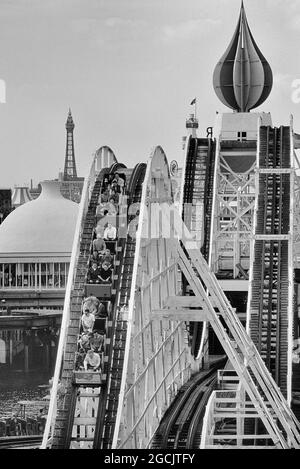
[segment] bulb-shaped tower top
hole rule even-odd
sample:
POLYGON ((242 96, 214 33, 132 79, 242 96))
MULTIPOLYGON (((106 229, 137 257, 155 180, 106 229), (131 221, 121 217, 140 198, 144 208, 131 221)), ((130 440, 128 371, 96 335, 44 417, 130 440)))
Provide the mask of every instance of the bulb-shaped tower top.
POLYGON ((239 112, 248 112, 252 109, 262 104, 267 98, 271 91, 273 83, 273 77, 271 68, 259 49, 253 37, 248 24, 244 7, 242 2, 238 24, 233 37, 226 51, 216 66, 213 77, 213 84, 216 94, 223 104, 239 112))
POLYGON ((69 107, 68 119, 67 117, 66 125, 66 129, 69 130, 73 130, 75 126, 73 120, 72 113, 71 115, 71 110, 69 107))

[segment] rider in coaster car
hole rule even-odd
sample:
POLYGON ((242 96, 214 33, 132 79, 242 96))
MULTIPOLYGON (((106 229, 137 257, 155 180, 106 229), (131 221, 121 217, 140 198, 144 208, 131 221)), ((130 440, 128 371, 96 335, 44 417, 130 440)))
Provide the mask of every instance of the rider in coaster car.
POLYGON ((113 256, 110 252, 110 249, 106 249, 104 253, 100 256, 98 257, 100 264, 103 264, 103 262, 109 262, 107 263, 112 264, 113 260, 113 256))
POLYGON ((100 270, 98 267, 97 261, 92 261, 92 266, 89 268, 88 273, 88 282, 94 284, 100 283, 100 270))
POLYGON ((93 371, 97 371, 100 369, 101 365, 101 359, 99 354, 95 352, 92 349, 88 351, 84 360, 84 369, 86 370, 90 369, 93 371))
POLYGON ((101 266, 99 275, 101 283, 107 283, 111 282, 112 269, 110 264, 107 262, 103 262, 102 266, 101 266))
POLYGON ((95 315, 92 313, 87 309, 85 309, 81 318, 81 324, 83 332, 87 333, 92 332, 95 321, 95 315))
POLYGON ((100 302, 96 296, 89 296, 83 300, 82 307, 82 312, 87 309, 92 313, 92 314, 97 315, 100 302))

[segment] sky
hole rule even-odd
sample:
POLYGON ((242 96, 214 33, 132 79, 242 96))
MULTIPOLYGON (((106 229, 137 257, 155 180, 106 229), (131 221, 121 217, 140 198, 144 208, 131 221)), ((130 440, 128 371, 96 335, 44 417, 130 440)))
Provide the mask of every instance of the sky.
MULTIPOLYGON (((175 159, 182 164, 182 137, 185 133, 185 120, 193 109, 189 103, 197 96, 200 136, 205 136, 205 129, 213 124, 216 112, 230 112, 216 97, 212 84, 213 70, 232 38, 239 16, 240 0, 0 0, 0 79, 6 83, 6 103, 0 103, 0 187, 37 183, 42 180, 56 178, 64 166, 65 144, 65 123, 70 106, 75 123, 74 140, 78 176, 84 176, 88 173, 94 152, 103 145, 110 145, 118 160, 130 167, 141 161, 146 162, 155 145, 162 145, 169 161, 175 159)), ((300 0, 244 0, 249 25, 257 44, 273 69, 274 85, 270 97, 258 110, 272 113, 273 125, 287 125, 293 113, 295 131, 300 133, 300 104, 292 101, 292 82, 300 78, 300 0)))

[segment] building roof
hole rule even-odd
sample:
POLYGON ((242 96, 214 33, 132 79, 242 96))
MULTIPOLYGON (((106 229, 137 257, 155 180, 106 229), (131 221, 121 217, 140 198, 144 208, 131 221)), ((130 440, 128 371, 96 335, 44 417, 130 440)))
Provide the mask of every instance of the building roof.
POLYGON ((50 253, 65 256, 71 253, 74 234, 78 213, 79 205, 63 197, 60 192, 60 183, 55 181, 45 181, 41 183, 42 187, 41 195, 35 200, 28 202, 14 210, 4 221, 0 227, 0 257, 8 257, 18 254, 20 257, 32 254, 34 256, 52 254, 50 253))

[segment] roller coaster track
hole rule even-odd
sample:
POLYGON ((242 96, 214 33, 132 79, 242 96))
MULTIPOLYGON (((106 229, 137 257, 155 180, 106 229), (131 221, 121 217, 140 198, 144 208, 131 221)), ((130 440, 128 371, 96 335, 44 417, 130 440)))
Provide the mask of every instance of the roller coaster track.
POLYGON ((0 437, 0 450, 5 449, 38 449, 42 441, 42 435, 26 435, 22 436, 0 437))
MULTIPOLYGON (((123 369, 125 346, 127 331, 126 311, 121 308, 128 306, 132 277, 135 252, 135 237, 128 231, 127 236, 123 244, 123 253, 119 271, 119 281, 117 289, 117 294, 113 312, 113 322, 111 337, 111 344, 107 367, 107 379, 98 412, 95 441, 94 439, 94 448, 111 448, 112 444, 119 402, 119 396, 123 369)), ((135 210, 139 207, 133 205, 141 202, 142 190, 142 186, 146 170, 146 164, 140 163, 135 167, 128 185, 129 204, 128 221, 129 230, 132 223, 136 215, 135 210), (130 210, 133 206, 134 213, 130 210)))
MULTIPOLYGON (((111 168, 101 171, 94 185, 88 209, 84 223, 80 246, 80 254, 77 264, 76 275, 72 294, 70 324, 67 335, 61 380, 62 384, 67 391, 63 403, 58 410, 52 444, 52 448, 67 448, 74 442, 81 445, 86 443, 89 447, 98 447, 99 437, 102 429, 101 418, 113 418, 110 414, 110 406, 107 408, 103 407, 107 397, 111 400, 113 407, 116 402, 117 391, 112 384, 118 381, 122 368, 121 351, 123 347, 118 347, 122 341, 123 327, 127 324, 115 319, 118 312, 117 305, 125 299, 119 294, 121 287, 120 279, 129 282, 130 275, 121 274, 121 270, 127 273, 127 261, 130 256, 130 242, 120 238, 117 244, 115 264, 118 268, 113 280, 110 302, 114 305, 113 310, 108 312, 108 326, 106 332, 106 341, 105 360, 103 377, 107 379, 100 387, 92 384, 88 387, 86 382, 81 385, 73 386, 75 355, 77 348, 77 338, 80 330, 81 304, 85 293, 84 284, 86 277, 91 246, 96 220, 95 216, 103 178, 108 174, 113 174, 117 171, 126 171, 126 165, 119 163, 114 163, 111 168), (87 405, 86 399, 90 398, 92 405, 87 415, 84 410, 82 414, 75 408, 87 405), (76 295, 76 305, 74 305, 74 295, 76 295)), ((145 165, 138 165, 132 175, 135 182, 134 189, 131 181, 130 191, 139 190, 140 176, 145 165)), ((124 217, 118 216, 117 225, 119 229, 124 217)), ((127 202, 120 207, 121 211, 127 210, 127 202)))
MULTIPOLYGON (((214 169, 215 165, 215 142, 210 139, 204 139, 190 138, 185 170, 185 179, 183 199, 183 219, 190 232, 195 235, 197 241, 201 243, 201 251, 205 260, 209 262, 210 237, 212 214, 214 169), (199 213, 198 208, 202 205, 202 214, 199 213)), ((190 322, 190 333, 192 336, 192 354, 197 357, 200 347, 203 329, 203 323, 190 322)))
POLYGON ((248 313, 250 320, 250 335, 276 382, 285 396, 287 396, 288 356, 288 339, 289 315, 288 311, 289 297, 289 248, 290 212, 290 127, 275 128, 261 127, 258 178, 258 194, 256 216, 256 224, 254 246, 254 255, 250 287, 250 295, 248 303, 248 313))
POLYGON ((119 171, 121 171, 125 169, 126 167, 126 165, 122 163, 116 162, 110 167, 109 172, 109 174, 113 174, 119 171))
POLYGON ((80 253, 77 263, 76 274, 71 296, 69 328, 68 326, 65 349, 61 375, 61 383, 65 390, 64 400, 59 404, 56 418, 52 444, 52 448, 56 449, 69 447, 75 410, 77 394, 78 391, 73 384, 73 374, 74 370, 75 356, 77 349, 77 339, 80 330, 81 310, 81 305, 84 294, 84 287, 91 245, 93 237, 93 232, 95 225, 95 216, 102 183, 104 176, 108 173, 108 169, 103 169, 99 174, 95 182, 83 226, 80 244, 80 253))
POLYGON ((151 446, 153 448, 171 449, 200 448, 202 420, 204 416, 205 408, 211 393, 216 388, 217 372, 217 368, 225 364, 223 359, 219 364, 215 364, 209 371, 202 371, 195 376, 181 388, 174 402, 165 415, 156 433, 151 446))

